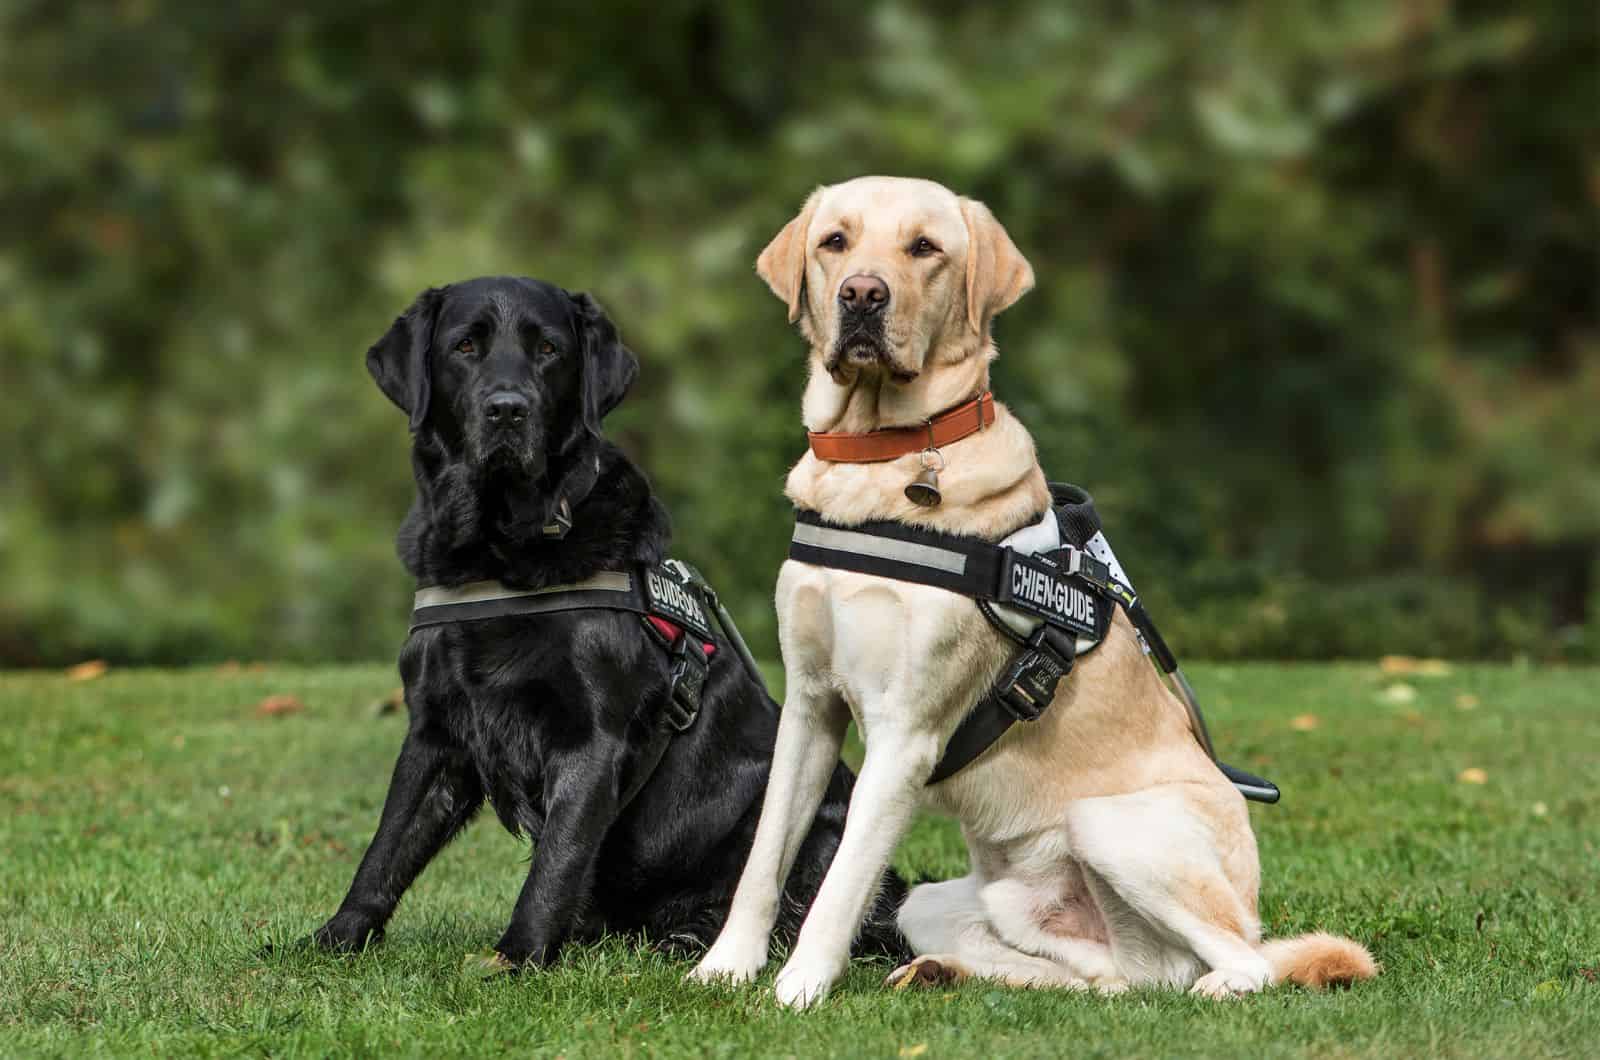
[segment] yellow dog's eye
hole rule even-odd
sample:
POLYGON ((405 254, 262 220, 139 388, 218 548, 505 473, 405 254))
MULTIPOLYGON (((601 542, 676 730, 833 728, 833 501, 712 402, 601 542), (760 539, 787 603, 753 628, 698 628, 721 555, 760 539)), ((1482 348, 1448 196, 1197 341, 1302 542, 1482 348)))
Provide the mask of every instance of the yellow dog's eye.
POLYGON ((841 251, 845 249, 846 243, 846 238, 842 232, 834 232, 825 238, 819 245, 820 248, 836 251, 841 251))
POLYGON ((939 252, 939 247, 926 237, 919 237, 908 247, 910 255, 918 257, 924 257, 939 252))
POLYGON ((468 355, 475 353, 475 344, 471 338, 467 336, 454 345, 454 349, 461 354, 468 355))

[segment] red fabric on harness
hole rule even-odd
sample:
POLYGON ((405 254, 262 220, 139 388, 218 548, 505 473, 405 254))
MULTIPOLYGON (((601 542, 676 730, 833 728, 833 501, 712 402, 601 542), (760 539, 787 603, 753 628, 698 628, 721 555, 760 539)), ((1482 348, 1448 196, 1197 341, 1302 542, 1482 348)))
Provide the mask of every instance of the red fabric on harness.
MULTIPOLYGON (((644 616, 669 643, 675 643, 678 637, 684 634, 684 630, 676 624, 655 615, 644 616)), ((714 653, 717 647, 714 643, 702 642, 703 654, 709 659, 714 653)))

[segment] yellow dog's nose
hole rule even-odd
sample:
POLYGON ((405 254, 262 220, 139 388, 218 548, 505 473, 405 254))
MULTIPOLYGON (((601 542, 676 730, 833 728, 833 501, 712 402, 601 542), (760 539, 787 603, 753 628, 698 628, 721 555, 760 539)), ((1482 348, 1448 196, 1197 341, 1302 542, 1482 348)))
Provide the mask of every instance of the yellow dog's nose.
POLYGON ((864 274, 856 274, 845 279, 839 289, 838 298, 842 306, 848 311, 860 313, 873 313, 882 309, 890 300, 890 289, 882 279, 864 274))

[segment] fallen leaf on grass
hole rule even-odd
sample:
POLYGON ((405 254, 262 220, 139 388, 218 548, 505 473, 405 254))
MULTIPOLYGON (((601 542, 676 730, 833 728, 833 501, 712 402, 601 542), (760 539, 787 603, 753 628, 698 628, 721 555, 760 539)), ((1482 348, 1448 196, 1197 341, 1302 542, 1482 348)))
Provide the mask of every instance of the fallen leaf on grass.
POLYGON ((1396 683, 1388 686, 1381 692, 1381 698, 1385 701, 1391 703, 1408 703, 1414 701, 1416 697, 1416 691, 1410 684, 1396 683))
POLYGON ((305 710, 305 705, 298 697, 288 694, 278 694, 266 697, 257 704, 256 710, 257 716, 270 717, 276 717, 299 713, 305 710))
POLYGON ((1291 719, 1290 726, 1294 731, 1307 732, 1317 729, 1320 725, 1320 719, 1317 715, 1308 713, 1297 716, 1291 719))
POLYGON ((1563 993, 1562 985, 1554 980, 1547 980, 1534 987, 1531 993, 1532 999, 1536 1001, 1548 1001, 1558 999, 1563 993))
POLYGON ((1486 771, 1478 767, 1469 767, 1458 773, 1458 781, 1462 783, 1482 785, 1487 783, 1488 777, 1486 771))
POLYGON ((107 673, 108 665, 103 659, 87 660, 71 667, 66 672, 67 681, 80 682, 96 679, 107 673))
POLYGON ((1455 705, 1458 710, 1469 711, 1477 708, 1480 702, 1478 697, 1469 693, 1462 693, 1455 698, 1455 705))
POLYGON ((369 713, 374 717, 379 717, 399 712, 405 707, 403 688, 395 688, 392 692, 370 704, 369 713))
POLYGON ((467 954, 463 960, 461 969, 463 976, 469 978, 486 979, 510 973, 514 967, 510 961, 496 950, 488 949, 467 954))
POLYGON ((898 1055, 903 1058, 909 1058, 921 1056, 927 1051, 928 1047, 926 1042, 913 1045, 903 1046, 898 1050, 898 1055))
POLYGON ((1448 676, 1451 671, 1449 665, 1445 660, 1434 658, 1421 659, 1402 655, 1385 655, 1379 661, 1379 670, 1386 675, 1399 676, 1403 675, 1412 676, 1437 677, 1448 676))

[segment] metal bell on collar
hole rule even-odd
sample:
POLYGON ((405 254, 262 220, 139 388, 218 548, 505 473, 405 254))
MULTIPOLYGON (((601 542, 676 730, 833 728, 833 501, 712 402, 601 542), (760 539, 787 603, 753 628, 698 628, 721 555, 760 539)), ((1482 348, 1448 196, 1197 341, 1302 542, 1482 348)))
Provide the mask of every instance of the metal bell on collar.
POLYGON ((922 469, 915 479, 905 488, 904 493, 908 500, 920 507, 930 508, 938 506, 943 501, 938 481, 938 472, 943 469, 944 464, 942 454, 931 446, 920 453, 922 469))

